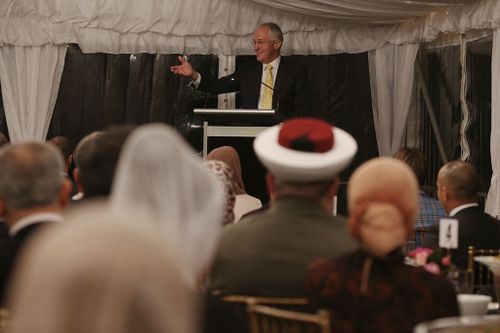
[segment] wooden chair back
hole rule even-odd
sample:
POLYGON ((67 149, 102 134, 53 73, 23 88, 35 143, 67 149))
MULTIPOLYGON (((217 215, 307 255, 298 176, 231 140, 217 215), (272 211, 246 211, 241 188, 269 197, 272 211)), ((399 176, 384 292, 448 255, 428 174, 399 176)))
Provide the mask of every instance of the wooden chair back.
POLYGON ((415 248, 421 246, 421 245, 426 234, 430 229, 429 227, 415 227, 414 231, 413 232, 411 240, 412 240, 415 248))
POLYGON ((477 249, 472 246, 468 246, 468 261, 467 270, 473 272, 474 277, 473 281, 474 290, 480 289, 486 287, 494 287, 494 276, 488 267, 478 262, 474 261, 474 257, 479 256, 496 256, 500 255, 500 249, 477 249))
POLYGON ((7 309, 3 308, 0 308, 0 333, 4 333, 7 332, 7 328, 10 318, 10 313, 7 309))
POLYGON ((227 302, 240 303, 246 306, 250 304, 267 305, 273 306, 277 308, 292 310, 307 311, 310 305, 307 298, 293 297, 267 297, 257 296, 235 295, 228 295, 222 299, 227 302))
POLYGON ((320 310, 313 314, 289 310, 286 310, 268 306, 249 303, 248 308, 251 333, 330 333, 330 317, 327 310, 320 310))

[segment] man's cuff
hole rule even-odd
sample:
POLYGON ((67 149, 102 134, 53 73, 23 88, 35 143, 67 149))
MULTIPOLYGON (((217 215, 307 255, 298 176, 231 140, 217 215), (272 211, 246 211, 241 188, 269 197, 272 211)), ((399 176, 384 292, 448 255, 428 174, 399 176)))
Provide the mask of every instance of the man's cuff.
POLYGON ((197 79, 193 81, 192 79, 191 84, 191 86, 195 89, 197 89, 200 84, 201 80, 201 75, 199 72, 198 75, 197 79))

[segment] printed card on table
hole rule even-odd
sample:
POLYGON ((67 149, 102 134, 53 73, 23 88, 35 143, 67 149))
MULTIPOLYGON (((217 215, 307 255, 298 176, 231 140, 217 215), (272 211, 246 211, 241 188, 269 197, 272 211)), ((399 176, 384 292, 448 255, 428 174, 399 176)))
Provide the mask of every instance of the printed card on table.
POLYGON ((439 246, 443 248, 454 249, 458 248, 458 221, 455 219, 445 218, 441 218, 439 225, 439 246))

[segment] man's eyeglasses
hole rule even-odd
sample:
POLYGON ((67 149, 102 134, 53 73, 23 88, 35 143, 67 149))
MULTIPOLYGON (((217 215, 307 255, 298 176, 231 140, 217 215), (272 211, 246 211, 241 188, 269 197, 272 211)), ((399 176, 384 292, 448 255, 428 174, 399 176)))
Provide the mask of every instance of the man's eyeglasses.
POLYGON ((262 46, 267 43, 273 43, 277 41, 275 40, 268 41, 260 40, 252 40, 251 43, 254 46, 262 46))

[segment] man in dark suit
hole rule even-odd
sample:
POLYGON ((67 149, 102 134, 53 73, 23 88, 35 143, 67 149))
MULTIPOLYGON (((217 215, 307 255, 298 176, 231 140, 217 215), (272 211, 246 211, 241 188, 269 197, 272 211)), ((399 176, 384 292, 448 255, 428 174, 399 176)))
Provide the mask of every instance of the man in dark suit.
POLYGON ((284 57, 281 57, 280 52, 283 41, 283 34, 279 26, 274 23, 263 23, 255 30, 252 42, 257 61, 261 64, 248 68, 238 69, 231 75, 218 79, 207 73, 198 73, 184 57, 179 57, 180 65, 170 67, 173 73, 192 78, 195 87, 201 90, 216 94, 229 92, 240 91, 241 95, 241 107, 247 109, 276 109, 279 118, 289 118, 297 116, 306 116, 310 114, 311 96, 307 73, 304 68, 284 57))
MULTIPOLYGON (((478 202, 477 194, 479 187, 479 178, 476 170, 472 164, 461 161, 454 161, 446 164, 441 168, 438 174, 437 184, 439 201, 450 217, 458 220, 458 249, 452 250, 452 262, 460 268, 463 269, 467 268, 467 250, 468 246, 473 246, 477 248, 490 249, 500 248, 500 222, 486 213, 479 207, 478 202)), ((438 246, 438 226, 434 226, 424 240, 424 246, 434 247, 438 246)))
POLYGON ((0 152, 0 216, 4 217, 9 230, 10 242, 0 242, 0 295, 2 302, 12 273, 16 266, 19 256, 33 236, 52 225, 62 221, 60 210, 68 204, 71 191, 71 184, 64 175, 64 161, 60 152, 50 144, 44 143, 31 142, 17 144, 2 148, 0 152))

